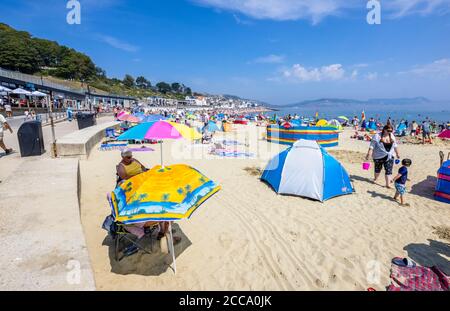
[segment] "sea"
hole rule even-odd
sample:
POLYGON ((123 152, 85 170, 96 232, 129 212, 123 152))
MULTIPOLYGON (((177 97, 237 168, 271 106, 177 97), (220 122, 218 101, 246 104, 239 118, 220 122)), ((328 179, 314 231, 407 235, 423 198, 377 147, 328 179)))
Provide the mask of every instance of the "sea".
POLYGON ((433 102, 414 105, 409 105, 401 104, 397 105, 393 104, 370 104, 366 105, 346 103, 347 104, 321 105, 301 105, 286 107, 274 108, 278 111, 272 111, 268 113, 271 117, 275 114, 279 116, 293 115, 296 114, 300 116, 312 118, 318 113, 320 119, 324 119, 328 120, 337 118, 339 116, 345 116, 351 120, 355 116, 361 118, 363 110, 367 119, 372 118, 384 122, 389 118, 396 121, 404 120, 420 122, 428 118, 439 123, 450 123, 450 101, 448 102, 433 102))

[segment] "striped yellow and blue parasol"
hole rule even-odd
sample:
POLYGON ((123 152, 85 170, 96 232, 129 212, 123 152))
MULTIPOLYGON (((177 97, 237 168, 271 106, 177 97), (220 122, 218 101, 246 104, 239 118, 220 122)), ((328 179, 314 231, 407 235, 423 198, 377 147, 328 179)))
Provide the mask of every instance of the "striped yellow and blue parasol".
POLYGON ((197 208, 210 197, 220 190, 220 186, 190 166, 182 164, 163 167, 157 166, 146 172, 138 175, 126 181, 114 190, 112 194, 114 208, 117 221, 127 224, 138 223, 149 221, 172 221, 190 217, 197 208))

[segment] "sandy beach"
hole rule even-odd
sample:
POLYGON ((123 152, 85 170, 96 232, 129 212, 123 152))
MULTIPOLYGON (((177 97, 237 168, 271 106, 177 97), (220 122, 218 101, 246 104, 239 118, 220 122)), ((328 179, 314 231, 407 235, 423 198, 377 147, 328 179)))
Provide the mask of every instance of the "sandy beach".
MULTIPOLYGON (((222 189, 199 208, 191 219, 174 224, 175 234, 182 237, 182 242, 175 246, 178 270, 176 276, 169 267, 170 257, 159 252, 159 244, 154 242, 153 254, 138 253, 117 262, 113 258, 113 243, 101 227, 104 218, 111 213, 106 198, 106 193, 112 191, 115 183, 115 166, 120 160, 120 152, 94 150, 89 159, 80 161, 81 179, 81 210, 82 222, 95 278, 96 288, 100 290, 366 290, 369 286, 382 291, 389 285, 390 260, 396 256, 409 257, 421 265, 437 265, 449 275, 449 242, 438 235, 435 228, 450 225, 450 210, 448 205, 434 200, 432 196, 439 164, 439 151, 450 152, 449 144, 432 145, 400 144, 400 156, 412 159, 407 197, 410 207, 403 207, 393 200, 394 190, 372 182, 372 171, 363 171, 361 165, 369 143, 350 139, 352 130, 341 133, 338 147, 328 149, 345 167, 351 176, 356 192, 351 195, 341 196, 322 203, 298 197, 277 195, 271 188, 249 172, 263 168, 270 158, 286 147, 262 140, 265 127, 247 126, 236 126, 233 133, 216 134, 215 138, 235 139, 250 146, 239 146, 243 151, 254 153, 255 157, 240 159, 221 158, 207 154, 207 147, 193 146, 188 141, 164 142, 164 160, 166 165, 181 163, 189 164, 221 185, 222 189)), ((155 152, 137 152, 133 155, 149 168, 160 163, 160 145, 150 145, 155 152)))

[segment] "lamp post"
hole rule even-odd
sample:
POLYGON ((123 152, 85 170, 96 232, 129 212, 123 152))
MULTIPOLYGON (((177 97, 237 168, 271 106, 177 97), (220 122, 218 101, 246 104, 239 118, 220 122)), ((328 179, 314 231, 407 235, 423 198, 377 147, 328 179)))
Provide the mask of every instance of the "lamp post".
POLYGON ((92 108, 91 97, 90 99, 91 95, 90 88, 89 84, 87 84, 88 93, 88 97, 89 111, 92 112, 92 108))
POLYGON ((52 157, 57 157, 56 142, 55 127, 53 117, 53 108, 52 110, 53 102, 53 93, 54 92, 50 91, 50 95, 47 98, 49 99, 48 104, 48 108, 50 119, 51 128, 52 136, 52 140, 51 149, 52 157))

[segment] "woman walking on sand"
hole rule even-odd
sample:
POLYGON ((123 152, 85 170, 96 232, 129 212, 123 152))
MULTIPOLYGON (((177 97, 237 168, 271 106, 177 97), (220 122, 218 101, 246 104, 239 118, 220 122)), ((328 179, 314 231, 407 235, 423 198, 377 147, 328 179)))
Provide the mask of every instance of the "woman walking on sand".
POLYGON ((385 179, 387 188, 391 188, 390 185, 394 161, 394 152, 398 159, 400 158, 399 152, 395 137, 393 133, 393 129, 391 125, 385 125, 381 133, 378 133, 373 136, 368 152, 366 156, 366 161, 372 156, 374 163, 374 182, 376 182, 380 174, 383 166, 385 170, 385 179))

